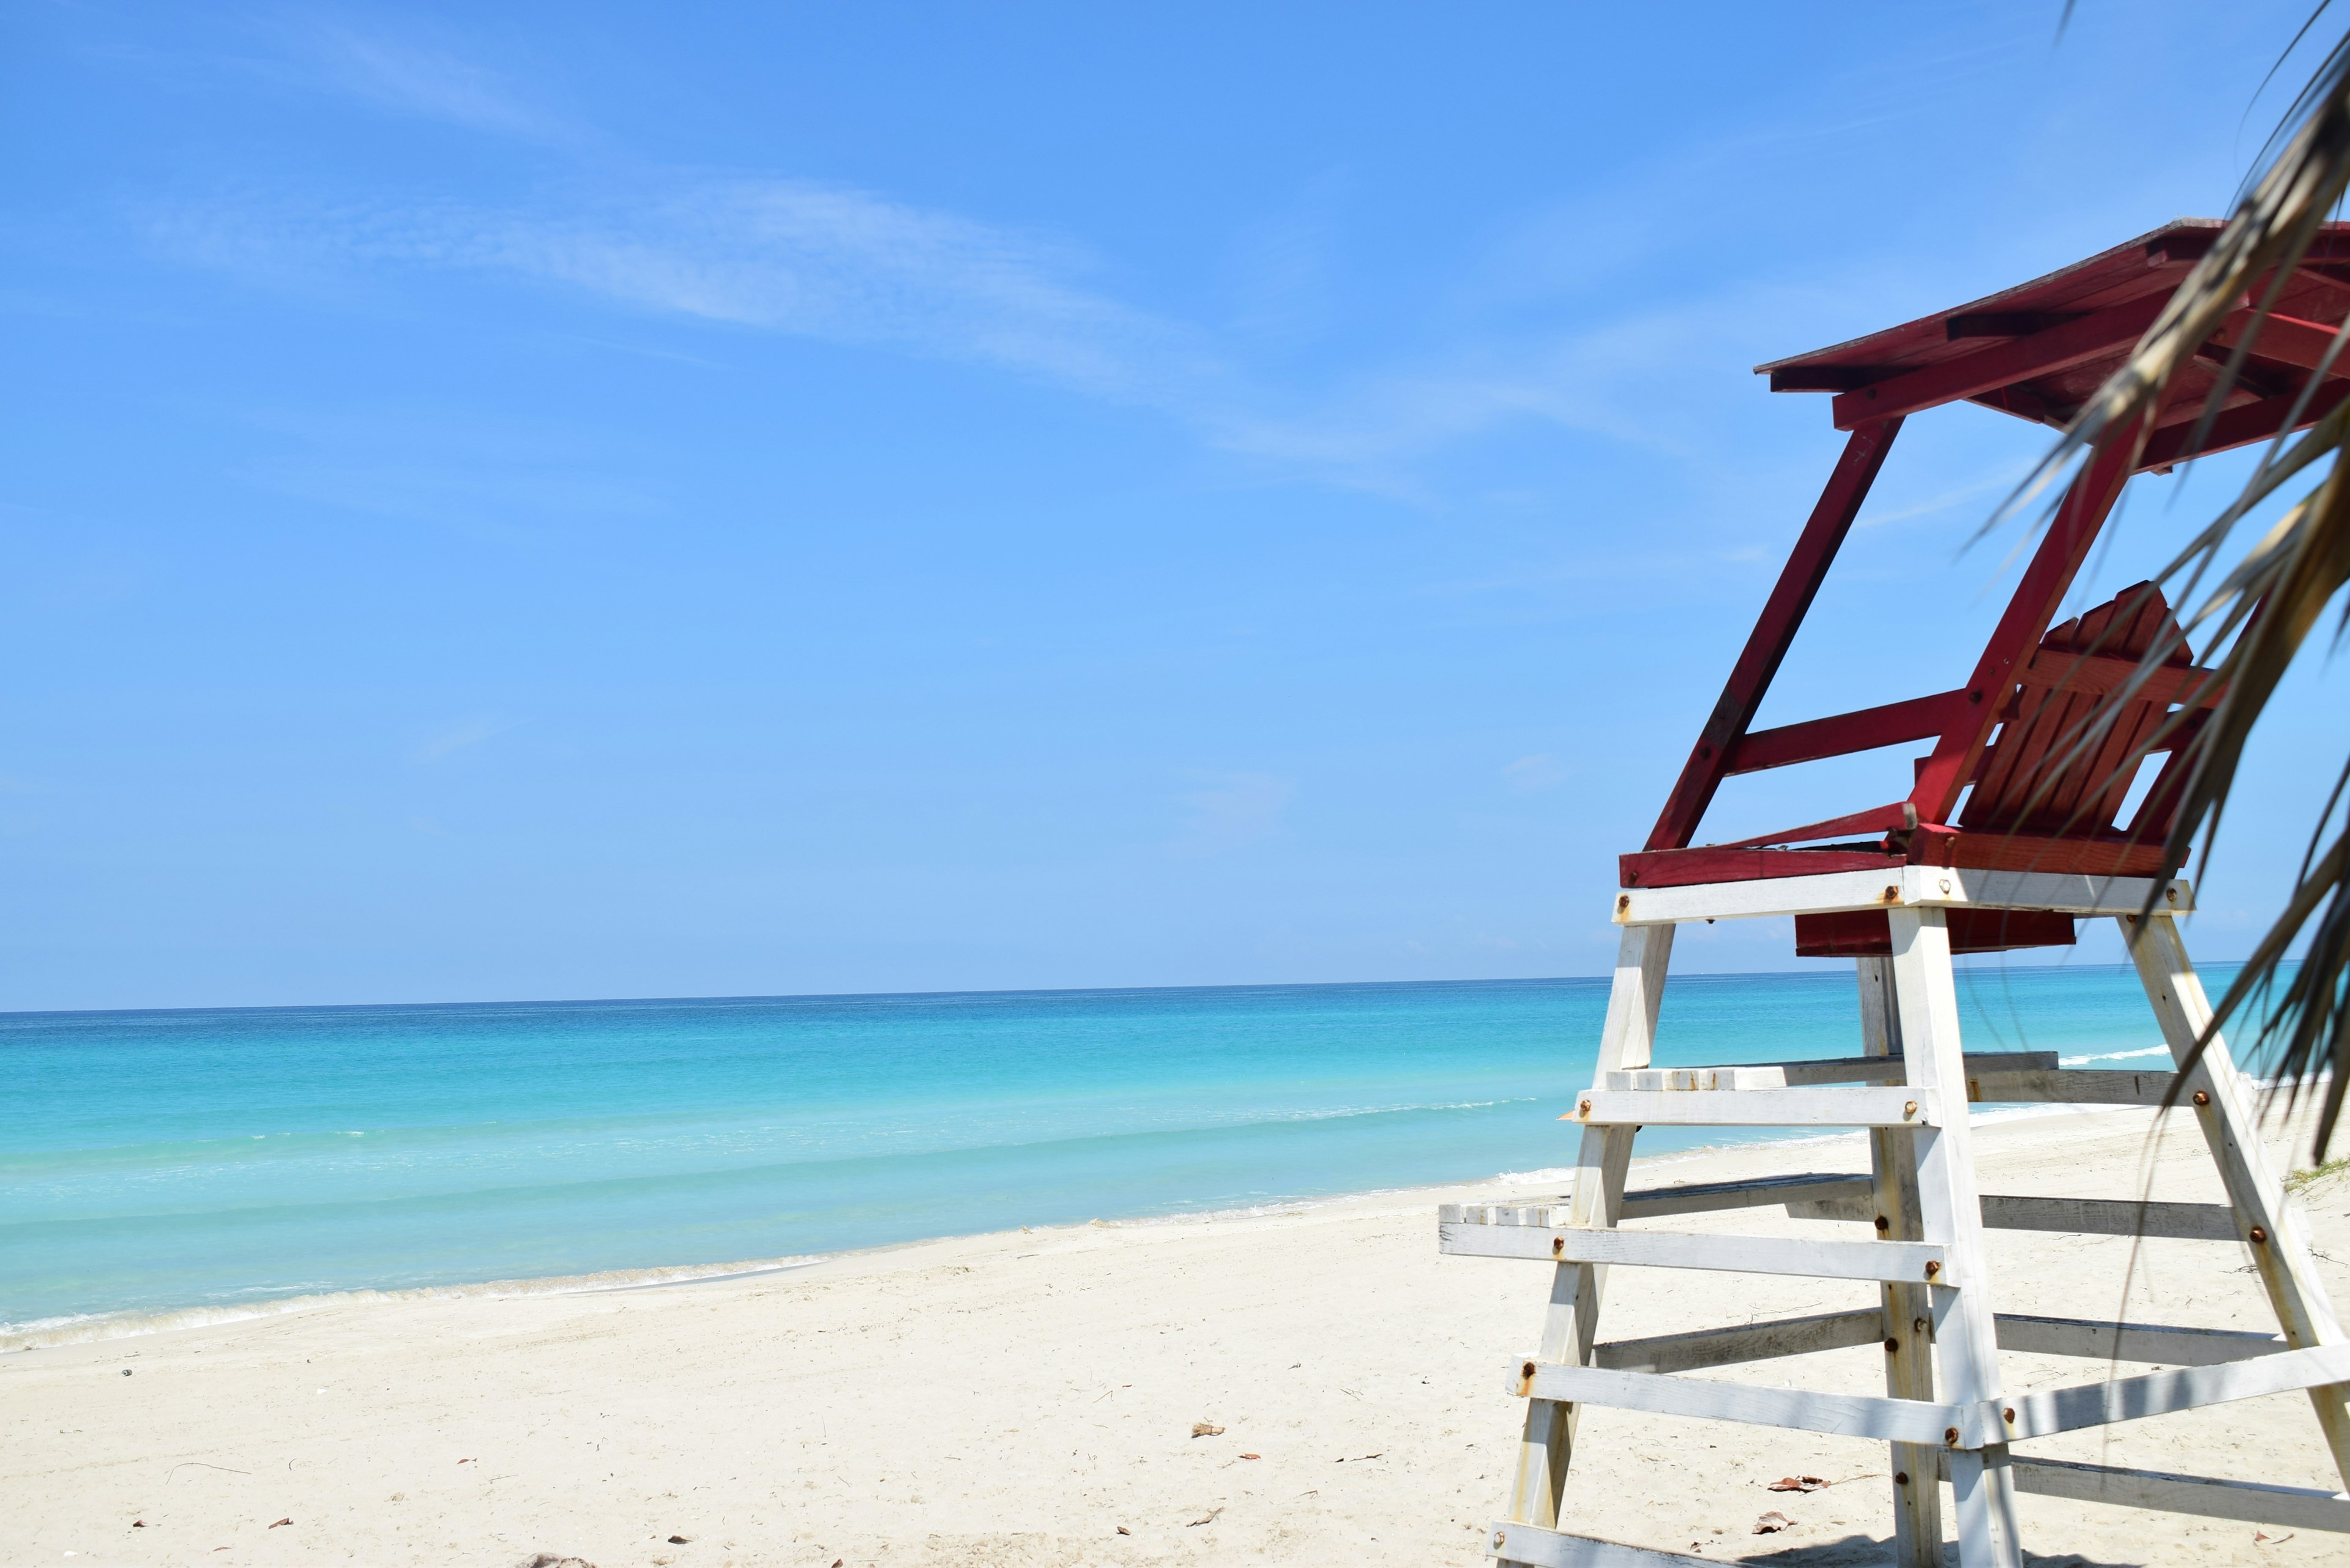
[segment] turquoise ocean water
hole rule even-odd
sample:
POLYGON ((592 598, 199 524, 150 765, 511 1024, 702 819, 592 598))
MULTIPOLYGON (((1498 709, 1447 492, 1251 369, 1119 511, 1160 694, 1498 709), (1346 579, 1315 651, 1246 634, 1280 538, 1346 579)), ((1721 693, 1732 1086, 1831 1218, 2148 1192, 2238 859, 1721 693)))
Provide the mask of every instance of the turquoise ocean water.
MULTIPOLYGON (((320 1293, 437 1287, 795 1257, 930 1236, 1237 1209, 1282 1200, 1554 1168, 1571 1161, 1574 1133, 1555 1119, 1588 1081, 1607 981, 1560 981, 0 1015, 0 1323, 17 1334, 92 1331, 91 1315, 233 1312, 320 1293)), ((1856 1054, 1858 1044, 1851 968, 1801 974, 1673 978, 1659 1030, 1659 1064, 1856 1054)), ((2054 1049, 2075 1063, 2162 1053, 2141 992, 2126 969, 2004 967, 1961 971, 1968 1047, 2054 1049)), ((1677 1147, 1661 1130, 1642 1136, 1644 1153, 1677 1147)), ((1682 1146, 1736 1135, 1681 1134, 1682 1146)))

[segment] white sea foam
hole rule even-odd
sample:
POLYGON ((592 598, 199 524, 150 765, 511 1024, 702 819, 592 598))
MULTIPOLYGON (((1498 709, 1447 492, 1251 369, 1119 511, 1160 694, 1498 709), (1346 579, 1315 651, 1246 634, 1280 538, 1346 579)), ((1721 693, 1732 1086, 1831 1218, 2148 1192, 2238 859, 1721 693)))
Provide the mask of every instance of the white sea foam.
POLYGON ((299 1314, 352 1304, 583 1294, 710 1282, 807 1267, 826 1260, 822 1253, 733 1262, 615 1270, 578 1275, 423 1287, 316 1293, 264 1300, 148 1312, 77 1314, 0 1324, 0 1353, 75 1345, 299 1314))
POLYGON ((2170 1055, 2169 1048, 2165 1044, 2145 1048, 2117 1052, 2060 1057, 2058 1065, 2066 1067, 2082 1065, 2090 1062, 2113 1061, 2170 1055))

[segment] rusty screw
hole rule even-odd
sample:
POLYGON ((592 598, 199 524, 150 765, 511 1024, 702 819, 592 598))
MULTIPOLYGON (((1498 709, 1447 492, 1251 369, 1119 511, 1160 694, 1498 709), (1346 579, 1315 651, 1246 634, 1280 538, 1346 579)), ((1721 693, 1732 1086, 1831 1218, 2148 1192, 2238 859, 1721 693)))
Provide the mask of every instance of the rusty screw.
POLYGON ((1959 1428, 1953 1426, 1946 1428, 1944 1437, 1946 1444, 1955 1447, 1960 1436, 1959 1428))
POLYGON ((1530 1381, 1535 1376, 1536 1367, 1534 1362, 1529 1361, 1522 1365, 1522 1378, 1530 1381))
POLYGON ((1930 1280, 1938 1276, 1941 1267, 1939 1261, 1929 1260, 1924 1266, 1924 1272, 1926 1277, 1930 1280))
POLYGON ((2002 1411, 2002 1417, 2004 1422, 2012 1424, 2015 1419, 2015 1412, 2013 1407, 2005 1407, 2002 1411))
POLYGON ((2264 1244, 2268 1239, 2267 1233, 2263 1228, 2257 1226, 2251 1228, 2249 1234, 2251 1241, 2257 1244, 2264 1244))
POLYGON ((1617 903, 1617 913, 1628 912, 1630 901, 1628 894, 1620 894, 1617 903))
POLYGON ((1588 1116, 1592 1108, 1592 1102, 1588 1097, 1579 1100, 1577 1110, 1577 1116, 1588 1116))
POLYGON ((1887 1353, 1896 1353, 1899 1347, 1898 1339, 1892 1337, 1888 1337, 1883 1341, 1883 1347, 1887 1353))
POLYGON ((1904 1116, 1914 1116, 1917 1113, 1918 1108, 1917 1101, 1912 1100, 1904 1102, 1904 1116))
POLYGON ((1889 1219, 1886 1216, 1881 1214, 1875 1217, 1874 1223, 1875 1229, 1881 1233, 1888 1232, 1890 1228, 1889 1219))
POLYGON ((1897 1471, 1893 1478, 1897 1486, 1906 1486, 1909 1484, 1909 1478, 1906 1471, 1897 1471))
POLYGON ((1881 900, 1887 903, 1896 903, 1899 901, 1899 888, 1896 886, 1887 886, 1884 890, 1881 900))
POLYGON ((2198 1106, 2207 1106, 2210 1103, 2210 1096, 2206 1091, 2198 1090, 2192 1094, 2192 1103, 2198 1106))
POLYGON ((1554 1238, 1553 1250, 1555 1257, 1563 1253, 1564 1241, 1564 1236, 1554 1238))

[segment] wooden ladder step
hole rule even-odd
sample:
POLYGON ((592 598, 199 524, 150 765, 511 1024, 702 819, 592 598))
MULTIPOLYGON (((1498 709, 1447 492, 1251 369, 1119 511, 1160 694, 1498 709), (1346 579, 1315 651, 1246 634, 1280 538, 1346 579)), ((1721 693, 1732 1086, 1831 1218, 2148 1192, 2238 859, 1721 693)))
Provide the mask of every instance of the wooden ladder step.
POLYGON ((2350 1532, 2350 1496, 2314 1489, 2223 1480, 2017 1456, 2010 1461, 2018 1491, 2115 1505, 2333 1532, 2350 1532))
POLYGON ((1725 1421, 1945 1448, 1977 1448, 2002 1440, 1998 1409, 1951 1403, 1773 1387, 1733 1382, 1524 1360, 1509 1366, 1505 1386, 1517 1397, 1693 1418, 1725 1421))
POLYGON ((1486 1553, 1504 1563, 1524 1564, 1526 1568, 1726 1568, 1722 1562, 1670 1552, 1638 1547, 1545 1529, 1534 1525, 1504 1521, 1492 1524, 1486 1536, 1486 1553))
POLYGON ((1907 1086, 1649 1091, 1593 1090, 1580 1095, 1574 1109, 1559 1119, 1587 1126, 1928 1127, 1939 1125, 1940 1096, 1936 1091, 1907 1086))
POLYGON ((2302 1348, 2071 1387, 2010 1396, 2005 1406, 2014 1413, 2005 1419, 2010 1438, 2021 1440, 2261 1396, 2350 1383, 2350 1342, 2302 1348))
MULTIPOLYGON (((1907 1070, 1906 1059, 1899 1056, 1861 1056, 1852 1057, 1627 1070, 1606 1073, 1602 1087, 1613 1091, 1742 1091, 1850 1083, 1886 1085, 1903 1083, 1907 1070)), ((2054 1052, 1966 1054, 1966 1075, 1970 1080, 1981 1075, 2058 1070, 2058 1054, 2054 1052)))
MULTIPOLYGON (((1650 1373, 1671 1373, 1879 1345, 1884 1331, 1882 1309, 1870 1308, 1599 1344, 1593 1346, 1593 1365, 1607 1369, 1650 1373)), ((2279 1334, 1995 1314, 1996 1342, 2001 1350, 2105 1361, 2120 1360, 2182 1366, 2210 1366, 2282 1353, 2290 1348, 2279 1334)))
MULTIPOLYGON (((1979 1206, 1986 1229, 2237 1241, 2248 1241, 2246 1224, 2223 1204, 1982 1195, 1979 1206)), ((1752 1181, 1647 1189, 1626 1193, 1620 1217, 1626 1220, 1781 1205, 1792 1218, 1867 1223, 1876 1217, 1873 1182, 1866 1176, 1823 1174, 1752 1181)), ((1439 1223, 1562 1228, 1570 1222, 1571 1202, 1563 1199, 1534 1204, 1440 1204, 1439 1223)))
POLYGON ((1584 1262, 1895 1282, 1959 1284, 1940 1244, 1898 1241, 1854 1241, 1640 1231, 1580 1227, 1552 1228, 1452 1222, 1439 1224, 1439 1251, 1449 1254, 1560 1262, 1584 1262))

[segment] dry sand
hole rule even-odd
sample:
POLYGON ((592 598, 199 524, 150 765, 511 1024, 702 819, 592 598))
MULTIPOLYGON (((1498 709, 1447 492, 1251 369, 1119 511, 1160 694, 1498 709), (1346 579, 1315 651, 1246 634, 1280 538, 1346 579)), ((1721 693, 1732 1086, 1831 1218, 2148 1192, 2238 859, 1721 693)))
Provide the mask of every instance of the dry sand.
MULTIPOLYGON (((1553 1195, 1556 1188, 1484 1186, 1379 1195, 1246 1216, 987 1235, 846 1256, 795 1272, 627 1293, 368 1303, 0 1356, 0 1557, 12 1563, 527 1563, 542 1552, 617 1568, 639 1564, 1477 1563, 1521 1418, 1503 1374, 1536 1336, 1548 1270, 1538 1264, 1438 1255, 1435 1202, 1553 1195)), ((1804 1565, 1884 1561, 1889 1514, 1884 1448, 1856 1440, 1590 1410, 1569 1495, 1570 1527, 1648 1545, 1804 1565), (1839 1483, 1807 1496, 1763 1490, 1791 1471, 1839 1483), (1756 1517, 1773 1508, 1796 1521, 1789 1532, 1754 1537, 1756 1517)), ((2331 1488, 2306 1398, 2291 1394, 2033 1444, 2043 1455, 2331 1488)), ((2310 1533, 2257 1544, 2254 1526, 2025 1497, 2024 1541, 2036 1561, 2156 1564, 2350 1563, 2350 1537, 2310 1533)), ((2127 1197, 2137 1192, 2147 1115, 2112 1111, 1984 1124, 1979 1135, 1988 1190, 2127 1197)), ((1606 1338, 1872 1303, 1874 1286, 1621 1269, 1611 1277, 1606 1338)), ((1992 1233, 2003 1310, 2087 1317, 2116 1313, 2132 1243, 2119 1239, 1992 1233)), ((2158 1241, 2140 1253, 2129 1307, 2138 1321, 2272 1329, 2238 1247, 2158 1241)), ((1733 1179, 1779 1169, 1865 1169, 1857 1137, 1658 1160, 1634 1184, 1733 1179)), ((1856 1349, 1716 1375, 1881 1393, 1877 1352, 1856 1349)), ((2199 1138, 2183 1124, 2165 1140, 2156 1197, 2216 1197, 2199 1138)), ((2306 1195, 2316 1245, 2350 1258, 2350 1182, 2306 1195)), ((2010 1388, 2092 1380, 2106 1366, 2008 1356, 2010 1388)), ((1662 1222, 1680 1229, 1850 1231, 1772 1211, 1662 1222)), ((2350 1268, 2325 1261, 2335 1301, 2350 1296, 2350 1268)))

